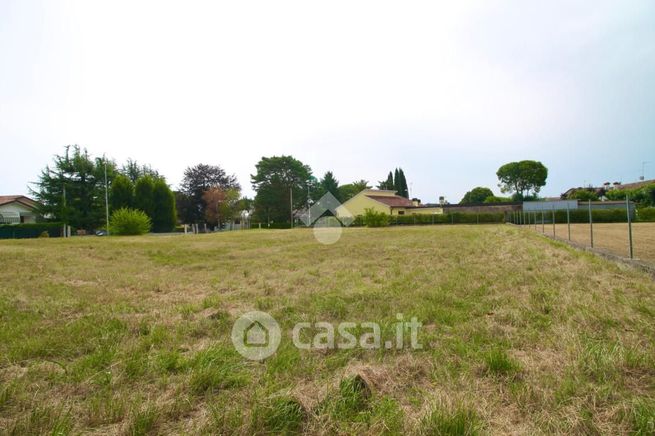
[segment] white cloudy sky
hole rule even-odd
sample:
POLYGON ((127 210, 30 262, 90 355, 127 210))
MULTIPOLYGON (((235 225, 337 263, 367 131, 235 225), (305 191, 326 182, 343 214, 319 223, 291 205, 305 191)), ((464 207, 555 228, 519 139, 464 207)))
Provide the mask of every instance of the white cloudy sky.
POLYGON ((0 0, 0 141, 1 153, 0 194, 27 193, 27 185, 65 144, 79 144, 95 155, 106 153, 120 162, 130 157, 159 169, 175 187, 185 167, 199 162, 217 164, 238 176, 246 194, 252 195, 249 177, 261 156, 291 154, 311 166, 317 176, 331 169, 342 184, 362 178, 375 182, 396 166, 404 168, 414 196, 435 202, 439 194, 457 202, 466 190, 481 184, 496 189, 496 168, 510 160, 539 159, 551 169, 545 195, 556 195, 574 184, 637 180, 645 160, 647 177, 655 178, 655 1, 484 1, 474 2, 296 1, 115 1, 0 0))

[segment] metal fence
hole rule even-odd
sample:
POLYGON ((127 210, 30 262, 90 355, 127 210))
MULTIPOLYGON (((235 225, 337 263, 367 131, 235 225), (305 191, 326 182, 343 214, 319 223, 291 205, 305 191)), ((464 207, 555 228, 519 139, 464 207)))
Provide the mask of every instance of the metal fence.
POLYGON ((566 204, 564 210, 555 208, 530 211, 513 212, 507 217, 507 221, 533 230, 544 234, 590 247, 603 249, 617 255, 631 259, 638 258, 647 262, 655 264, 655 222, 635 222, 636 215, 633 203, 626 196, 625 207, 608 210, 592 209, 592 202, 581 203, 579 208, 572 209, 566 204))

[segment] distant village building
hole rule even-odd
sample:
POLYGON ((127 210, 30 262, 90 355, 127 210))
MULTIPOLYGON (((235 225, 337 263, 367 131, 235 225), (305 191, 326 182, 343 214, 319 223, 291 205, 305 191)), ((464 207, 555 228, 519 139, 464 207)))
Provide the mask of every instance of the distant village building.
POLYGON ((0 196, 0 224, 9 224, 36 223, 39 216, 37 209, 38 203, 28 197, 21 195, 7 195, 5 196, 0 196))
POLYGON ((338 218, 349 216, 362 216, 366 213, 366 209, 372 209, 374 211, 396 216, 401 215, 426 214, 444 214, 442 205, 421 205, 420 200, 416 199, 410 200, 404 197, 396 195, 396 192, 392 190, 387 190, 365 189, 341 205, 336 209, 338 218))
POLYGON ((606 182, 600 187, 592 187, 594 186, 571 188, 561 194, 561 199, 568 199, 573 197, 578 191, 587 191, 595 194, 602 199, 609 190, 632 190, 641 188, 650 185, 655 184, 655 179, 651 180, 645 180, 631 183, 623 184, 619 181, 616 181, 612 183, 606 182))

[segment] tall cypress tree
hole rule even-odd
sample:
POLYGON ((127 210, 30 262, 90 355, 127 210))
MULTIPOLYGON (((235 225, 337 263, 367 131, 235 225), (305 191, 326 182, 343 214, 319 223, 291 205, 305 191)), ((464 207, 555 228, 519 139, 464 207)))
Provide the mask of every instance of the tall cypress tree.
POLYGON ((134 186, 131 180, 126 175, 118 174, 112 182, 110 193, 110 206, 111 210, 117 210, 121 208, 132 208, 134 199, 134 186))
POLYGON ((392 172, 390 171, 387 177, 386 184, 386 189, 390 190, 393 189, 394 189, 394 180, 392 172))
POLYGON ((154 182, 152 197, 153 201, 153 209, 151 219, 153 232, 169 232, 174 229, 177 220, 175 198, 174 194, 168 186, 163 178, 157 178, 154 182))
MULTIPOLYGON (((92 159, 88 152, 76 145, 65 147, 65 154, 54 156, 54 164, 45 168, 39 176, 39 181, 35 183, 35 188, 30 190, 40 204, 39 209, 41 214, 49 216, 53 220, 61 221, 78 229, 92 230, 104 224, 105 190, 104 176, 105 170, 105 161, 101 159, 92 159)), ((116 173, 115 164, 111 161, 107 161, 107 179, 110 184, 116 173)))
POLYGON ((154 180, 151 176, 147 175, 139 178, 135 184, 134 207, 143 211, 152 219, 154 215, 154 188, 155 184, 154 180))
POLYGON ((402 196, 406 198, 409 198, 409 194, 407 182, 404 173, 404 172, 401 168, 397 170, 398 172, 398 178, 401 179, 397 182, 399 187, 398 191, 398 195, 402 196))
POLYGON ((390 171, 388 175, 386 180, 378 182, 377 187, 378 189, 383 190, 393 190, 394 188, 394 181, 392 172, 390 171))
POLYGON ((320 181, 319 186, 319 193, 321 197, 329 191, 337 200, 341 201, 341 198, 339 188, 339 184, 331 171, 328 171, 320 181))
POLYGON ((401 194, 402 190, 402 180, 400 175, 400 171, 397 167, 394 171, 394 183, 393 188, 396 192, 399 195, 403 195, 401 194))

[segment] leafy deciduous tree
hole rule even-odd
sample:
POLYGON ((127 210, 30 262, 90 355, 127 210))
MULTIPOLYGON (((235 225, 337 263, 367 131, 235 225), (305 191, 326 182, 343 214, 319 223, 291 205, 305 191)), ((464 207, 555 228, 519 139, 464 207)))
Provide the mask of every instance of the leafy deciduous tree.
POLYGON ((371 188, 366 180, 360 180, 355 182, 348 184, 343 185, 339 187, 341 201, 344 202, 348 200, 356 195, 363 190, 371 188))
POLYGON ((517 162, 512 162, 501 166, 497 172, 497 175, 500 182, 499 186, 502 192, 513 192, 516 199, 523 199, 532 192, 534 195, 538 194, 541 188, 545 186, 548 173, 547 169, 541 162, 528 160, 517 162))
POLYGON ((305 207, 307 199, 307 183, 312 174, 311 168, 291 156, 275 156, 271 157, 263 157, 256 165, 256 174, 250 176, 253 188, 256 192, 255 200, 255 210, 260 219, 268 221, 289 222, 291 210, 291 194, 293 198, 293 209, 299 209, 305 207))
POLYGON ((208 190, 212 188, 219 188, 224 190, 233 189, 240 191, 241 189, 235 175, 229 175, 219 166, 203 164, 198 164, 185 170, 180 193, 187 197, 186 199, 180 199, 178 195, 179 204, 183 207, 180 207, 180 215, 184 222, 189 223, 196 223, 204 220, 206 206, 203 200, 203 194, 208 190))
POLYGON ((477 187, 467 192, 459 204, 481 204, 485 202, 487 198, 495 196, 494 195, 490 188, 482 187, 477 187))
POLYGON ((220 228, 229 221, 235 218, 239 210, 239 191, 233 188, 225 190, 220 188, 212 188, 203 193, 203 200, 206 206, 205 212, 207 223, 220 228))

